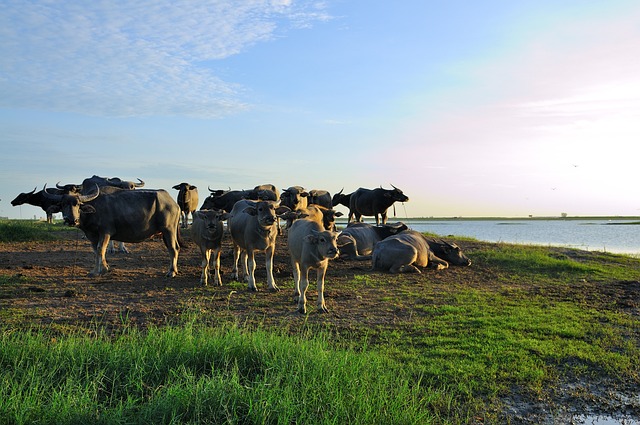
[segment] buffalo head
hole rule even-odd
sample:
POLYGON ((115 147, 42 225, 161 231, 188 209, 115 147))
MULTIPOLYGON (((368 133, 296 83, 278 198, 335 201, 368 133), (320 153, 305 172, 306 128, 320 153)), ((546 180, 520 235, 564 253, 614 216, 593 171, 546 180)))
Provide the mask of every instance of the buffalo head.
POLYGON ((43 196, 55 203, 55 204, 62 213, 65 224, 72 226, 80 226, 80 215, 83 213, 94 213, 95 209, 93 206, 84 204, 95 199, 99 196, 100 190, 98 185, 95 186, 95 191, 85 195, 79 193, 61 194, 52 194, 47 191, 45 183, 43 190, 43 196))

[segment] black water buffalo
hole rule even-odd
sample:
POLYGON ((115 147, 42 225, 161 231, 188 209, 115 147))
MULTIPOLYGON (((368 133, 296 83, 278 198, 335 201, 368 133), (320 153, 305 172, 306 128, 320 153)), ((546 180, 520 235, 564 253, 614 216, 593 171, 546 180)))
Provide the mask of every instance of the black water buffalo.
POLYGON ((185 182, 176 185, 172 188, 179 191, 177 197, 177 202, 181 210, 182 223, 182 227, 185 228, 188 226, 188 216, 197 210, 198 202, 198 192, 197 187, 185 182))
POLYGON ((209 188, 210 196, 205 199, 200 209, 213 209, 222 210, 226 212, 231 212, 235 203, 243 199, 254 200, 260 200, 279 201, 279 195, 275 186, 270 184, 266 184, 264 185, 259 185, 250 190, 213 190, 209 188))
POLYGON ((222 222, 228 218, 228 214, 222 211, 212 210, 200 210, 193 212, 193 220, 191 228, 191 234, 193 241, 199 246, 202 256, 202 271, 200 283, 206 286, 210 277, 210 267, 209 267, 212 251, 214 260, 214 283, 221 286, 222 282, 220 274, 220 258, 221 244, 224 231, 222 222))
POLYGON ((234 246, 234 259, 233 276, 236 280, 239 278, 238 261, 242 256, 242 263, 245 279, 248 283, 248 290, 257 291, 254 274, 256 266, 255 259, 255 252, 265 252, 266 261, 267 283, 270 290, 278 290, 273 275, 273 261, 277 232, 277 216, 289 212, 289 208, 277 205, 275 201, 262 201, 240 200, 233 206, 228 219, 228 226, 234 246))
POLYGON ((108 186, 112 186, 127 190, 131 190, 144 187, 145 182, 138 178, 138 183, 131 181, 126 181, 121 179, 117 177, 111 178, 106 178, 95 175, 82 181, 82 193, 86 194, 87 192, 92 190, 95 185, 98 185, 99 187, 108 186))
POLYGON ((316 269, 317 292, 318 296, 317 304, 319 312, 327 312, 324 296, 324 280, 329 260, 338 257, 337 238, 338 234, 331 231, 324 230, 321 225, 314 221, 306 219, 299 219, 293 223, 288 235, 288 246, 293 269, 295 292, 297 299, 299 313, 306 313, 306 292, 309 285, 309 272, 312 268, 316 269))
MULTIPOLYGON (((27 204, 39 207, 46 213, 47 222, 52 224, 53 218, 53 214, 60 212, 57 202, 51 200, 43 195, 43 189, 37 192, 35 187, 33 191, 25 193, 20 193, 16 198, 11 201, 11 206, 17 206, 27 204)), ((59 195, 65 193, 62 189, 52 189, 59 195)))
POLYGON ((280 196, 280 204, 289 208, 294 211, 307 207, 308 203, 308 199, 309 194, 303 187, 299 186, 292 186, 286 189, 283 189, 283 192, 280 196))
MULTIPOLYGON (((86 178, 83 181, 80 185, 70 184, 64 185, 56 184, 56 188, 63 190, 64 194, 77 193, 86 195, 92 192, 96 186, 103 188, 115 188, 123 190, 132 190, 144 187, 145 182, 138 178, 138 183, 123 180, 117 177, 109 178, 93 175, 92 177, 86 178)), ((123 241, 120 241, 119 246, 119 251, 122 253, 129 253, 123 241)), ((117 252, 112 241, 110 241, 107 250, 110 253, 117 252)), ((111 193, 111 189, 106 190, 111 193)))
POLYGON ((377 243, 374 247, 372 254, 372 270, 387 271, 394 273, 403 273, 414 272, 421 273, 420 267, 433 267, 439 269, 447 269, 449 265, 448 260, 454 264, 471 265, 470 261, 458 248, 440 251, 444 258, 437 257, 428 240, 419 232, 411 230, 407 230, 389 237, 377 243))
POLYGON ((263 184, 254 187, 252 191, 250 191, 248 199, 255 200, 276 201, 276 202, 280 200, 280 195, 278 189, 272 184, 263 184))
POLYGON ((338 238, 338 245, 340 249, 341 258, 356 260, 370 260, 373 249, 376 243, 391 236, 408 229, 407 225, 401 222, 376 226, 362 222, 351 222, 341 232, 338 238))
POLYGON ((319 190, 313 189, 308 192, 308 200, 307 198, 308 205, 319 205, 328 209, 332 208, 333 204, 332 203, 332 196, 328 191, 324 190, 319 190))
POLYGON ((351 193, 347 194, 343 194, 344 188, 337 193, 333 195, 332 200, 332 207, 335 207, 339 205, 342 205, 348 208, 350 208, 350 203, 351 193))
POLYGON ((380 224, 379 214, 384 225, 387 220, 387 209, 395 202, 406 202, 410 200, 402 191, 394 186, 393 189, 385 189, 381 188, 371 189, 360 188, 351 194, 350 201, 350 207, 348 222, 355 216, 355 221, 360 221, 362 216, 375 216, 376 224, 380 224))
POLYGON ((180 207, 165 190, 113 190, 110 194, 106 188, 102 194, 100 188, 96 185, 93 192, 86 194, 73 194, 59 195, 47 193, 45 184, 44 196, 56 202, 62 212, 66 225, 79 227, 91 243, 95 254, 95 267, 89 276, 97 276, 109 271, 104 254, 111 239, 124 242, 141 242, 160 232, 170 256, 170 264, 167 276, 172 277, 178 273, 177 262, 180 247, 179 236, 180 207))

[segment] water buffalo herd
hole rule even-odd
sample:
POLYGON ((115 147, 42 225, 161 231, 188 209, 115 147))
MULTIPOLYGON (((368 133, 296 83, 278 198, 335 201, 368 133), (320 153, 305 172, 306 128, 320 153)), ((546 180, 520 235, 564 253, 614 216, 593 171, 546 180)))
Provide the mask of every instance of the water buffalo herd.
POLYGON ((42 207, 49 222, 54 213, 61 212, 65 224, 80 228, 89 240, 95 254, 95 265, 89 276, 101 275, 109 271, 105 256, 110 241, 119 241, 124 251, 124 242, 136 243, 161 234, 169 256, 168 278, 178 274, 178 253, 184 244, 179 229, 187 229, 202 255, 200 284, 207 285, 211 277, 211 254, 213 254, 213 283, 222 286, 220 274, 220 254, 223 238, 228 234, 233 244, 233 279, 240 280, 239 260, 249 290, 258 290, 254 275, 256 267, 255 253, 264 253, 268 288, 273 291, 278 290, 273 273, 273 260, 277 238, 283 231, 279 220, 286 222, 285 228, 299 313, 306 313, 306 292, 309 285, 309 271, 315 268, 318 297, 317 302, 318 312, 327 311, 324 296, 324 281, 329 262, 339 257, 346 260, 371 261, 372 270, 394 273, 421 273, 424 267, 443 269, 451 265, 467 266, 471 263, 457 245, 413 231, 404 223, 387 224, 387 210, 396 202, 406 202, 410 200, 399 188, 358 189, 348 195, 342 190, 332 196, 327 190, 307 190, 300 186, 292 186, 280 192, 271 184, 259 185, 250 190, 210 190, 198 211, 198 188, 185 182, 172 186, 178 193, 175 201, 166 190, 141 189, 145 183, 140 179, 136 182, 93 175, 78 185, 68 184, 20 194, 12 201, 12 205, 29 204, 42 207), (338 231, 334 221, 343 214, 333 209, 340 204, 350 208, 346 228, 338 231), (361 221, 363 216, 375 216, 376 226, 361 221), (191 214, 192 224, 187 223, 191 214))

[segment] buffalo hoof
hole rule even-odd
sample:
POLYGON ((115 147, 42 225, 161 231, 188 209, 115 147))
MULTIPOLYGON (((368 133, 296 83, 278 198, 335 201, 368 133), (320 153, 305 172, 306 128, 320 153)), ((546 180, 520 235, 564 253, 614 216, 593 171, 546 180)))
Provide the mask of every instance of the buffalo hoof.
POLYGON ((177 275, 177 272, 173 271, 171 271, 167 273, 166 276, 167 277, 173 278, 174 277, 177 275))
POLYGON ((298 313, 302 314, 306 314, 307 312, 306 307, 302 306, 304 307, 299 307, 297 311, 298 311, 298 313))
POLYGON ((92 271, 88 273, 88 277, 92 277, 93 278, 101 276, 106 274, 110 271, 107 267, 106 269, 103 269, 99 272, 92 271))
POLYGON ((320 306, 318 310, 320 314, 321 313, 328 313, 329 311, 326 306, 320 306))
POLYGON ((254 286, 255 287, 248 287, 248 290, 251 292, 258 292, 258 288, 254 286))

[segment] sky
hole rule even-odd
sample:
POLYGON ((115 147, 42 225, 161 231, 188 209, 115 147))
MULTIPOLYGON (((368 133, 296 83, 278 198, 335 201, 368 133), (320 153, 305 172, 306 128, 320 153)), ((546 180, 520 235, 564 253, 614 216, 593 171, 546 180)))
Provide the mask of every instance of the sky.
POLYGON ((172 186, 186 181, 198 187, 201 203, 211 189, 247 189, 266 183, 348 193, 360 188, 399 187, 411 200, 395 206, 396 217, 447 217, 640 215, 639 155, 640 143, 640 4, 635 0, 454 0, 450 1, 290 0, 160 0, 146 1, 4 0, 0 5, 0 217, 29 218, 45 216, 40 207, 10 206, 17 194, 61 183, 77 183, 93 175, 145 181, 147 188, 164 189, 177 196, 172 186))

